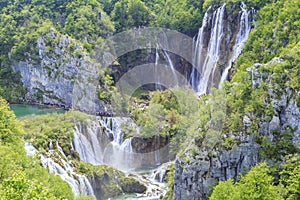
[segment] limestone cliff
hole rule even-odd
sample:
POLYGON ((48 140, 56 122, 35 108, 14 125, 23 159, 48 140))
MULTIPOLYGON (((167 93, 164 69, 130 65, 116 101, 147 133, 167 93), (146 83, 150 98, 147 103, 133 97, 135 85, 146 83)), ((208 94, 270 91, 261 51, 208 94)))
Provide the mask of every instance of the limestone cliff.
POLYGON ((48 104, 54 104, 63 106, 68 108, 73 107, 73 108, 88 112, 94 112, 100 110, 100 104, 96 92, 98 85, 99 76, 97 64, 92 59, 87 56, 82 46, 69 37, 59 33, 53 29, 50 29, 49 31, 42 35, 37 41, 36 49, 39 54, 28 56, 26 60, 14 61, 12 67, 15 72, 20 72, 22 81, 28 92, 25 99, 30 101, 48 104))
MULTIPOLYGON (((267 82, 268 84, 268 93, 270 98, 265 100, 265 105, 270 104, 272 109, 272 117, 267 117, 265 113, 259 118, 259 122, 252 119, 253 113, 246 113, 243 118, 244 131, 233 139, 240 142, 231 149, 217 147, 208 151, 203 147, 195 145, 193 148, 197 150, 191 151, 191 147, 187 149, 184 155, 177 158, 175 163, 174 188, 173 199, 207 199, 210 188, 215 181, 223 181, 229 178, 237 179, 240 173, 250 168, 262 160, 267 160, 268 163, 284 161, 284 156, 294 151, 299 148, 300 137, 300 120, 299 103, 297 103, 297 97, 300 91, 296 91, 289 87, 285 87, 274 81, 274 74, 266 69, 272 69, 276 65, 280 65, 284 66, 284 60, 279 58, 275 58, 267 64, 257 64, 247 69, 248 74, 251 78, 251 86, 254 90, 267 82), (258 130, 251 129, 251 124, 258 123, 258 130), (281 145, 284 141, 284 146, 281 145)), ((283 73, 278 76, 285 77, 283 73)))
POLYGON ((188 151, 183 158, 177 158, 175 165, 175 172, 174 176, 175 182, 173 199, 200 199, 206 199, 210 186, 216 181, 223 181, 233 177, 236 180, 240 172, 255 165, 259 160, 258 154, 259 146, 255 143, 251 137, 240 138, 242 143, 230 150, 219 149, 211 151, 207 151, 203 149, 199 149, 199 154, 193 155, 188 151))

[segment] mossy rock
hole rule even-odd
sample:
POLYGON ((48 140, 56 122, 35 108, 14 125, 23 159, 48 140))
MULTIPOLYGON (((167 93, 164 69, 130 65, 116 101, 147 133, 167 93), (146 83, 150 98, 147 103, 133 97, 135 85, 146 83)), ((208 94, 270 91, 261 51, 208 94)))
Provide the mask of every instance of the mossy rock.
POLYGON ((105 165, 94 166, 94 165, 82 162, 79 162, 79 172, 86 175, 90 181, 94 189, 95 195, 98 199, 106 199, 118 196, 124 193, 143 193, 146 191, 146 187, 135 179, 131 177, 127 177, 124 173, 112 167, 105 165))

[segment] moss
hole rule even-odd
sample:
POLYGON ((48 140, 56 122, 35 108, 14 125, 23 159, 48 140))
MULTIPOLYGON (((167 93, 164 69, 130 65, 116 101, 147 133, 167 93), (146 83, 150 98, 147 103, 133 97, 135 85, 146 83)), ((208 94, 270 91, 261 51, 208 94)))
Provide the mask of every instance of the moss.
POLYGON ((162 199, 165 200, 171 200, 173 196, 174 182, 174 174, 175 170, 174 168, 174 164, 170 165, 169 165, 167 169, 166 180, 167 184, 166 182, 168 188, 168 192, 166 194, 162 199))
POLYGON ((115 197, 123 193, 142 193, 146 191, 146 187, 138 182, 137 180, 132 177, 128 177, 122 172, 107 165, 103 165, 95 166, 89 163, 79 162, 78 165, 78 172, 87 175, 91 179, 92 179, 96 188, 98 193, 101 194, 101 198, 106 199, 111 197, 115 197))
POLYGON ((47 150, 49 145, 51 139, 54 145, 56 140, 63 150, 66 155, 70 155, 71 153, 70 151, 71 147, 70 145, 73 137, 74 131, 74 127, 76 123, 87 124, 90 117, 83 113, 75 111, 69 111, 68 113, 62 114, 51 113, 51 114, 35 116, 35 115, 28 117, 23 118, 22 120, 24 124, 25 131, 24 138, 31 141, 34 146, 38 149, 42 149, 47 150))

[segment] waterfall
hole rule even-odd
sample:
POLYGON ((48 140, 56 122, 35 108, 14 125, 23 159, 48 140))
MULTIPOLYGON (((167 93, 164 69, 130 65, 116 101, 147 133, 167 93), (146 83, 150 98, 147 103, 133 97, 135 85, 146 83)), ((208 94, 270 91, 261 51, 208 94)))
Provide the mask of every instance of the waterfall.
POLYGON ((167 172, 167 168, 168 166, 171 162, 163 164, 160 166, 155 170, 153 172, 151 176, 151 179, 155 181, 160 183, 164 183, 166 181, 164 180, 167 172))
MULTIPOLYGON (((200 40, 201 42, 202 40, 202 38, 200 38, 203 34, 202 35, 203 29, 202 27, 199 31, 198 38, 195 44, 195 39, 196 35, 193 39, 193 58, 192 63, 194 67, 193 66, 192 71, 190 76, 190 80, 191 86, 194 91, 198 91, 198 87, 200 79, 200 72, 197 71, 196 66, 199 66, 196 64, 201 62, 200 61, 201 55, 197 52, 200 50, 198 50, 201 46, 200 40)), ((205 13, 204 20, 203 19, 203 24, 205 24, 207 20, 207 13, 205 13)))
POLYGON ((199 94, 203 94, 208 93, 211 87, 221 87, 223 81, 227 79, 229 71, 231 68, 233 63, 241 53, 245 41, 247 40, 251 27, 252 11, 248 11, 245 4, 241 3, 237 30, 231 30, 225 17, 226 7, 225 3, 211 14, 211 6, 204 16, 202 26, 199 30, 196 40, 193 45, 193 67, 190 78, 190 83, 193 89, 199 94), (232 51, 227 51, 233 44, 232 51), (236 38, 234 40, 230 43, 231 38, 236 38))
MULTIPOLYGON (((204 30, 208 25, 208 21, 209 21, 207 13, 205 14, 202 27, 200 28, 196 43, 196 47, 193 48, 195 49, 194 56, 194 62, 193 64, 194 68, 201 69, 200 73, 201 73, 199 84, 193 86, 199 94, 204 94, 207 92, 207 88, 209 84, 210 78, 212 76, 214 76, 215 69, 221 53, 221 46, 222 40, 224 36, 223 32, 224 28, 224 23, 223 23, 225 8, 226 4, 223 5, 214 12, 213 12, 211 32, 209 42, 206 50, 205 45, 205 40, 208 39, 204 37, 204 30)), ((195 85, 196 81, 193 80, 195 85)), ((195 76, 195 70, 193 75, 195 76)))
MULTIPOLYGON (((166 63, 169 68, 171 72, 171 75, 174 80, 176 84, 174 85, 178 85, 178 78, 177 76, 175 67, 173 62, 171 58, 169 53, 165 50, 163 49, 170 49, 169 46, 168 38, 165 32, 163 32, 159 42, 157 43, 156 47, 155 62, 155 66, 157 67, 159 63, 160 59, 159 52, 160 49, 165 60, 168 63, 166 63)), ((156 76, 158 76, 158 83, 160 83, 160 72, 157 70, 156 76)))
POLYGON ((107 164, 126 171, 131 169, 135 163, 130 161, 134 159, 133 154, 132 142, 132 138, 124 139, 124 135, 120 128, 119 128, 123 123, 129 126, 134 126, 129 118, 108 117, 98 118, 94 121, 90 120, 84 129, 82 124, 76 124, 74 131, 74 137, 72 142, 74 150, 78 152, 81 160, 95 165, 107 164))
POLYGON ((34 156, 37 152, 36 148, 34 147, 33 146, 33 145, 29 143, 25 143, 24 146, 24 147, 26 151, 26 155, 29 156, 34 156))
POLYGON ((132 137, 127 139, 122 143, 120 148, 124 151, 129 153, 133 153, 132 142, 133 137, 132 139, 132 137))
POLYGON ((172 75, 176 83, 177 86, 178 84, 178 79, 177 77, 175 68, 173 63, 168 52, 164 50, 163 49, 164 54, 166 57, 168 64, 168 65, 170 68, 172 72, 172 75))
POLYGON ((242 51, 244 44, 247 39, 251 28, 251 24, 249 18, 252 11, 250 10, 248 11, 246 6, 242 1, 242 5, 240 6, 241 10, 241 16, 239 20, 239 28, 236 37, 235 46, 234 44, 232 56, 229 62, 222 75, 221 80, 219 84, 219 88, 221 87, 223 82, 227 79, 229 71, 231 68, 233 63, 238 57, 242 51))
POLYGON ((88 162, 95 165, 99 164, 103 164, 102 157, 103 159, 103 152, 101 151, 99 138, 97 134, 98 133, 97 128, 98 126, 95 124, 91 124, 89 127, 88 125, 86 130, 83 130, 82 125, 78 124, 75 127, 74 131, 73 146, 74 150, 76 150, 80 156, 81 160, 85 161, 83 162, 88 162))
MULTIPOLYGON (((67 157, 60 146, 59 145, 56 141, 56 145, 58 152, 53 149, 49 150, 45 155, 41 154, 40 155, 40 159, 42 166, 49 169, 49 172, 59 176, 63 179, 62 180, 66 181, 71 188, 73 193, 75 197, 91 195, 91 199, 95 199, 93 195, 94 195, 94 192, 90 183, 86 177, 82 175, 74 173, 73 167, 68 160, 67 157), (57 158, 60 162, 60 164, 53 160, 52 157, 53 157, 57 158)), ((27 153, 27 156, 33 156, 38 152, 35 147, 31 146, 33 145, 26 142, 24 146, 27 153)))
POLYGON ((155 79, 156 77, 155 84, 156 84, 155 87, 156 90, 161 90, 160 81, 160 74, 158 69, 159 59, 160 61, 159 52, 159 45, 157 44, 155 51, 155 71, 156 69, 155 74, 155 79))

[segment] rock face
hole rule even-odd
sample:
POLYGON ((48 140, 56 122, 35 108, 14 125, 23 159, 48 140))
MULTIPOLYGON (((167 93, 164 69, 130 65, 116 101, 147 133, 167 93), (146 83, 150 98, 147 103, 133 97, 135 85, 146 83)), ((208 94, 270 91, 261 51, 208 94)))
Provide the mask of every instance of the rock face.
POLYGON ((177 159, 175 164, 174 187, 174 193, 173 198, 174 200, 189 199, 199 200, 206 199, 210 187, 215 180, 224 181, 229 178, 233 178, 236 180, 240 172, 254 165, 259 162, 258 153, 259 146, 255 143, 251 137, 242 138, 242 144, 239 145, 230 150, 222 150, 209 152, 202 150, 200 155, 193 156, 186 152, 185 158, 189 158, 189 160, 180 158, 177 159))
POLYGON ((266 80, 269 85, 268 91, 271 97, 271 104, 274 110, 274 115, 271 120, 266 122, 262 122, 260 128, 261 128, 260 132, 264 135, 269 135, 273 133, 271 132, 277 130, 282 133, 288 129, 294 130, 293 137, 293 141, 294 145, 299 145, 300 141, 300 116, 299 103, 297 106, 296 98, 300 93, 299 91, 294 91, 288 87, 285 88, 280 86, 276 83, 272 83, 273 75, 271 75, 266 72, 261 72, 260 68, 270 65, 277 64, 284 64, 284 60, 280 58, 274 57, 269 63, 265 64, 256 63, 252 67, 247 69, 248 73, 252 75, 252 87, 256 88, 260 86, 262 81, 266 80))
POLYGON ((50 29, 46 34, 40 37, 37 41, 36 49, 38 53, 37 58, 21 61, 13 61, 13 65, 12 67, 15 72, 20 72, 24 86, 29 90, 25 99, 35 102, 60 105, 68 108, 73 107, 88 112, 94 112, 100 109, 99 105, 100 103, 97 97, 96 92, 99 78, 98 67, 89 57, 87 57, 82 47, 78 45, 75 41, 66 36, 57 33, 54 29, 50 29))
POLYGON ((92 175, 88 176, 88 178, 94 191, 94 196, 95 194, 96 199, 108 199, 112 197, 115 197, 124 193, 144 193, 147 189, 144 185, 140 183, 135 179, 131 177, 126 177, 125 174, 113 168, 108 166, 103 165, 101 166, 93 166, 94 169, 92 175))
MULTIPOLYGON (((274 162, 267 157, 260 157, 259 149, 264 150, 265 146, 260 146, 255 140, 249 136, 238 136, 237 140, 242 142, 230 150, 222 149, 212 150, 207 152, 205 148, 198 148, 195 156, 187 149, 185 155, 177 159, 175 165, 174 188, 173 199, 207 199, 207 195, 211 186, 215 180, 224 181, 230 178, 236 180, 239 174, 245 169, 252 167, 263 159, 269 162, 274 162)), ((291 146, 299 147, 300 139, 300 118, 299 103, 296 101, 299 91, 294 91, 290 88, 281 86, 271 81, 273 79, 273 75, 265 70, 259 70, 263 66, 272 68, 273 64, 283 64, 283 59, 275 58, 267 64, 256 64, 247 70, 252 78, 252 86, 254 89, 260 86, 263 82, 268 84, 268 93, 271 98, 266 104, 271 104, 274 112, 272 117, 260 116, 258 125, 259 129, 258 131, 260 135, 267 138, 271 145, 276 145, 277 140, 282 140, 282 134, 291 134, 291 140, 285 138, 286 142, 291 146)), ((243 121, 246 132, 241 134, 248 135, 252 132, 247 129, 253 123, 247 114, 243 117, 243 121)), ((272 158, 277 157, 281 160, 284 160, 283 155, 288 152, 284 149, 279 149, 278 155, 271 155, 272 158)))
POLYGON ((175 156, 170 154, 169 147, 170 139, 169 137, 157 136, 152 136, 154 137, 147 138, 133 137, 131 142, 132 144, 132 149, 135 154, 134 153, 135 161, 136 163, 140 163, 140 165, 144 166, 148 166, 159 165, 159 164, 167 162, 174 159, 175 156))

